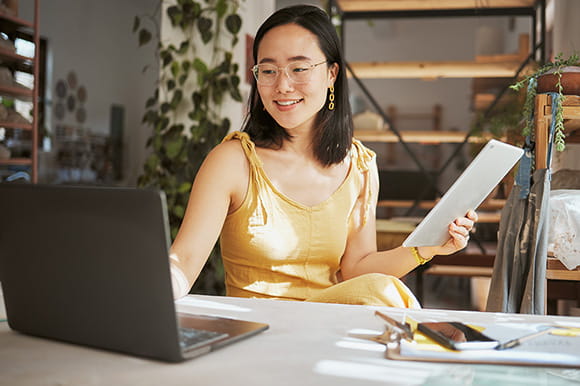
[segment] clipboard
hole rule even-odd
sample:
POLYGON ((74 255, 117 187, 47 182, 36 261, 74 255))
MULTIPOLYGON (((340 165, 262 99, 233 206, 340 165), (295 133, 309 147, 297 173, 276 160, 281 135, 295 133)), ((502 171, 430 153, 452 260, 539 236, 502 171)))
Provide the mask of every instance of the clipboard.
POLYGON ((573 368, 580 368, 580 336, 568 336, 547 334, 539 338, 524 343, 520 346, 505 350, 477 350, 455 351, 446 349, 430 340, 419 332, 415 332, 415 342, 409 342, 402 339, 397 339, 386 343, 385 358, 393 360, 447 363, 478 364, 508 365, 527 366, 539 366, 573 368))

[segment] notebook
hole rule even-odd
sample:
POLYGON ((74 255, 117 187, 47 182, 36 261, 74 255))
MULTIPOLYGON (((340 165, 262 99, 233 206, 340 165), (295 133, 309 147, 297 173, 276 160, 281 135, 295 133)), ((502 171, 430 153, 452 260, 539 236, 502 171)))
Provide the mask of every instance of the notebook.
POLYGON ((448 225, 457 218, 463 216, 471 209, 475 210, 523 155, 523 149, 497 140, 492 139, 483 148, 460 176, 402 244, 404 247, 435 246, 444 244, 449 239, 448 225))
POLYGON ((126 188, 81 187, 17 184, 0 184, 0 275, 9 327, 21 333, 171 362, 177 362, 200 355, 233 342, 252 336, 268 328, 268 324, 204 315, 177 314, 173 299, 168 255, 169 243, 168 221, 165 197, 161 191, 126 188))

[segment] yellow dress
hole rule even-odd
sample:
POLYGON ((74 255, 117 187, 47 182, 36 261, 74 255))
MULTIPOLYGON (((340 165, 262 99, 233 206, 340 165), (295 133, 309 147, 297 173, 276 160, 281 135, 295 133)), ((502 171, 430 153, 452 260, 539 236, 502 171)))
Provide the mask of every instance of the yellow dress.
POLYGON ((228 296, 263 298, 353 304, 367 304, 400 307, 421 307, 412 293, 398 278, 381 274, 368 274, 344 281, 339 281, 340 264, 349 232, 366 221, 370 201, 369 166, 374 160, 375 154, 355 140, 350 151, 351 165, 346 178, 338 189, 326 201, 314 206, 305 206, 289 198, 277 190, 266 175, 248 133, 232 132, 223 141, 238 139, 249 161, 250 170, 248 190, 242 205, 226 217, 220 238, 221 251, 226 275, 226 292, 228 296))

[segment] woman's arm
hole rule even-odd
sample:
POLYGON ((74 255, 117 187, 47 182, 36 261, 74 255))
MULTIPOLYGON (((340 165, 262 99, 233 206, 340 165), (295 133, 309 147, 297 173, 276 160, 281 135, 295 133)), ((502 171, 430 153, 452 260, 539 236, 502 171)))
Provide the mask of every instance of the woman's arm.
POLYGON ((249 172, 247 160, 238 141, 229 141, 219 145, 211 151, 204 161, 197 174, 192 187, 186 211, 178 233, 170 249, 170 257, 175 299, 188 293, 191 286, 197 278, 208 258, 219 236, 227 214, 241 204, 246 192, 249 172))
MULTIPOLYGON (((368 214, 367 223, 359 230, 353 231, 348 240, 344 255, 341 261, 341 271, 343 279, 348 279, 368 273, 383 273, 400 278, 419 265, 410 248, 401 246, 387 251, 377 251, 376 244, 376 215, 375 210, 378 199, 379 178, 376 163, 374 161, 369 171, 371 179, 371 209, 368 214)), ((475 212, 471 211, 465 217, 459 218, 449 225, 450 239, 442 246, 424 247, 418 247, 417 251, 423 259, 429 259, 437 255, 449 255, 466 247, 469 237, 469 232, 478 218, 475 212)))

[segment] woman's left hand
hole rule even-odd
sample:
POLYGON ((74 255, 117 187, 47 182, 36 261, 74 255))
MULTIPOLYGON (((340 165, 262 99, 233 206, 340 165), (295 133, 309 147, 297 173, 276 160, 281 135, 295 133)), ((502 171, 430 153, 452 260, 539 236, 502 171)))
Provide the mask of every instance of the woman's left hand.
POLYGON ((466 247, 469 240, 469 234, 478 218, 477 214, 472 210, 470 210, 465 217, 458 218, 449 225, 449 229, 450 239, 443 245, 442 245, 437 253, 439 255, 448 255, 456 252, 466 247))

